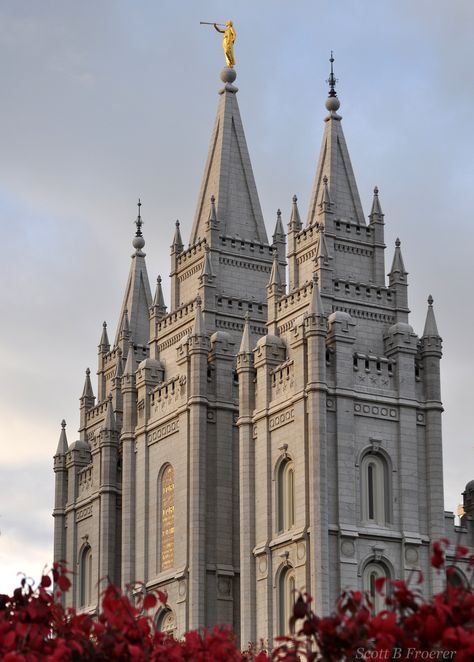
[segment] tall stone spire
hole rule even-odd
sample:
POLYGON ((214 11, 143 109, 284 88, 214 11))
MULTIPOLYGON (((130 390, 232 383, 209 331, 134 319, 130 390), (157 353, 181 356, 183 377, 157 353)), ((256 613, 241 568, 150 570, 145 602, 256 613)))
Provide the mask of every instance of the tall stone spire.
POLYGON ((92 404, 95 398, 91 382, 90 375, 90 370, 88 367, 86 370, 86 374, 83 391, 81 397, 81 401, 83 401, 90 405, 90 401, 92 404))
POLYGON ((166 315, 167 308, 165 303, 161 284, 162 280, 161 275, 158 275, 156 287, 153 301, 152 308, 158 318, 161 318, 166 315))
POLYGON ((331 52, 331 70, 328 82, 330 87, 326 107, 329 113, 325 120, 325 127, 320 154, 309 207, 308 225, 315 222, 322 205, 327 206, 331 202, 331 210, 337 218, 347 221, 353 221, 365 226, 365 220, 354 174, 341 123, 341 117, 337 112, 340 106, 335 87, 337 80, 334 75, 333 66, 334 59, 331 52), (325 190, 325 176, 327 180, 327 190, 325 190))
POLYGON ((406 281, 406 277, 408 273, 405 268, 400 246, 401 246, 400 238, 397 238, 395 244, 395 249, 391 269, 389 273, 389 283, 390 285, 397 280, 406 281))
POLYGON ((110 347, 110 345, 107 333, 107 324, 104 320, 103 325, 103 327, 99 345, 99 352, 103 352, 105 353, 109 351, 110 347))
POLYGON ((236 95, 238 88, 233 85, 237 74, 233 68, 224 68, 220 76, 225 85, 219 92, 220 96, 216 119, 212 135, 193 226, 190 238, 190 244, 194 244, 200 238, 204 238, 208 230, 211 208, 211 195, 215 196, 216 213, 222 235, 267 244, 267 236, 247 146, 236 95))
POLYGON ((61 431, 55 456, 65 456, 68 451, 68 445, 66 433, 65 429, 66 427, 66 421, 63 419, 61 423, 61 431))
POLYGON ((433 297, 429 294, 428 301, 428 307, 424 329, 423 334, 423 338, 434 337, 439 337, 439 334, 433 308, 433 297))
POLYGON ((138 345, 147 346, 149 339, 149 309, 152 303, 152 298, 145 260, 145 254, 142 250, 146 244, 142 232, 141 203, 139 199, 138 204, 138 215, 135 223, 137 228, 132 243, 135 251, 132 255, 132 261, 124 296, 115 339, 115 345, 119 344, 121 332, 125 324, 125 320, 128 312, 128 321, 131 340, 138 345))
POLYGON ((295 193, 292 199, 292 209, 289 223, 288 228, 289 226, 289 231, 299 232, 302 228, 302 223, 300 217, 297 201, 298 199, 295 193))

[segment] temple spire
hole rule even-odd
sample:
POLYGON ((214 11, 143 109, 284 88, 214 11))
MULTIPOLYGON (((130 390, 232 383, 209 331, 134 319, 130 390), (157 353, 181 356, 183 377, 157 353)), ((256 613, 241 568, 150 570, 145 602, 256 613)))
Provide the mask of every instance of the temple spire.
POLYGON ((400 246, 401 246, 400 238, 396 238, 394 255, 391 268, 389 275, 392 280, 400 279, 405 280, 405 278, 408 273, 405 268, 400 246))
POLYGON ((107 324, 104 320, 103 324, 103 328, 100 340, 99 347, 99 352, 103 353, 107 353, 109 351, 110 347, 110 343, 108 338, 107 329, 107 324))
POLYGON ((433 306, 433 297, 429 294, 428 301, 428 307, 424 329, 423 333, 423 337, 439 337, 439 334, 435 317, 433 306))
POLYGON ((264 244, 268 243, 266 232, 243 127, 236 95, 238 90, 233 84, 236 77, 235 69, 225 67, 220 76, 225 85, 219 92, 220 96, 216 118, 206 163, 193 226, 190 238, 191 245, 207 236, 210 231, 210 222, 213 212, 211 205, 215 204, 215 213, 219 223, 220 234, 224 236, 234 236, 240 239, 264 244), (215 201, 211 202, 211 195, 215 196, 215 201))
POLYGON ((180 224, 179 220, 176 220, 175 225, 175 234, 174 232, 173 242, 171 247, 172 251, 178 254, 183 251, 183 243, 180 230, 180 224))
POLYGON ((81 400, 86 398, 89 399, 93 400, 95 398, 92 387, 90 376, 90 370, 88 367, 86 370, 86 374, 84 386, 81 398, 81 400))
POLYGON ((127 357, 123 373, 124 376, 134 376, 136 369, 136 363, 134 347, 132 340, 131 342, 130 340, 128 350, 127 357))
POLYGON ((379 195, 379 190, 377 186, 375 186, 374 191, 372 204, 371 211, 369 217, 371 223, 377 220, 381 220, 384 215, 380 204, 379 195))
POLYGON ((197 295, 195 302, 195 317, 193 331, 192 335, 198 337, 205 336, 205 326, 202 311, 202 305, 201 307, 202 301, 200 295, 197 295))
POLYGON ((65 429, 66 427, 66 421, 63 419, 61 423, 61 431, 56 452, 55 455, 65 455, 68 451, 68 445, 66 433, 65 429))
POLYGON ((158 318, 160 318, 166 315, 167 308, 165 304, 164 297, 161 284, 162 280, 161 275, 158 275, 156 287, 152 306, 158 318))
POLYGON ((138 213, 137 218, 135 222, 137 228, 136 231, 136 237, 142 237, 142 230, 141 230, 143 223, 141 216, 141 208, 142 204, 140 199, 139 197, 137 205, 138 209, 138 213))
POLYGON ((335 88, 337 80, 334 74, 334 58, 331 51, 331 71, 328 79, 329 87, 329 93, 325 105, 329 113, 325 119, 325 127, 316 174, 309 206, 308 225, 313 225, 320 210, 320 204, 329 199, 331 203, 331 210, 337 219, 345 221, 352 221, 360 225, 366 224, 348 150, 342 128, 341 117, 338 113, 340 103, 335 88), (328 185, 327 192, 324 191, 324 177, 327 177, 328 185))
POLYGON ((296 195, 293 195, 292 202, 292 209, 290 219, 288 226, 290 231, 299 232, 302 228, 302 224, 299 212, 297 201, 298 199, 296 195))
POLYGON ((310 306, 309 313, 317 315, 324 315, 324 308, 322 302, 318 281, 319 281, 317 274, 313 272, 313 286, 310 306))
POLYGON ((113 409, 112 398, 112 394, 109 394, 107 404, 106 416, 103 424, 101 430, 105 432, 112 432, 116 430, 116 423, 114 414, 113 409))
POLYGON ((145 242, 142 231, 143 221, 141 215, 141 200, 138 204, 138 215, 135 222, 136 231, 132 244, 135 251, 132 255, 132 261, 124 296, 115 339, 115 345, 118 345, 123 333, 126 317, 129 327, 130 337, 136 345, 147 347, 149 340, 149 309, 152 303, 152 298, 143 249, 145 242))

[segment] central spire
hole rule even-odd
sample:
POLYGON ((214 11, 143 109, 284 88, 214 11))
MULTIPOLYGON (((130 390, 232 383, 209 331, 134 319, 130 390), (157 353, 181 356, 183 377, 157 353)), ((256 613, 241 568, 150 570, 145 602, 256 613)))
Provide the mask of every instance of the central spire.
POLYGON ((234 84, 237 75, 234 67, 225 67, 220 74, 224 85, 219 92, 220 96, 216 118, 210 144, 190 240, 191 246, 205 237, 211 210, 211 196, 215 196, 215 206, 219 235, 261 243, 268 243, 263 218, 237 100, 236 96, 238 89, 234 84))
POLYGON ((315 223, 324 198, 330 198, 332 204, 331 209, 335 219, 355 222, 361 225, 365 225, 365 221, 359 194, 341 124, 342 117, 336 112, 340 109, 340 104, 335 87, 337 80, 334 73, 334 58, 331 50, 330 65, 330 72, 328 80, 329 90, 325 105, 329 113, 325 119, 326 124, 310 202, 308 218, 308 225, 315 223))
POLYGON ((135 236, 133 237, 132 244, 135 251, 132 255, 132 261, 116 332, 115 345, 119 345, 120 334, 126 323, 128 323, 132 341, 136 344, 146 348, 149 340, 149 308, 152 302, 151 292, 146 268, 144 248, 145 242, 142 231, 143 221, 141 215, 141 202, 139 198, 137 205, 138 209, 138 215, 135 222, 136 228, 135 236))

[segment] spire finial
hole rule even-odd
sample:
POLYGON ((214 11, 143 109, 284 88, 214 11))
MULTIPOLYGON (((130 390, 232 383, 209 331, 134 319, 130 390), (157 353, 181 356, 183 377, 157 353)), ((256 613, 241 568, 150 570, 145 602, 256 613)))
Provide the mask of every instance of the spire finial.
POLYGON ((395 245, 398 249, 401 245, 401 242, 399 238, 397 237, 396 242, 395 240, 395 245))
POLYGON ((138 212, 137 219, 135 222, 137 227, 136 234, 137 238, 142 236, 142 232, 141 230, 143 223, 141 216, 141 206, 142 204, 140 198, 138 198, 138 204, 137 202, 138 212))
POLYGON ((326 108, 331 112, 335 112, 339 109, 340 105, 339 99, 337 97, 337 93, 335 89, 335 86, 338 81, 334 74, 333 65, 334 61, 333 52, 332 50, 330 59, 331 67, 329 78, 325 81, 329 84, 329 89, 328 98, 326 101, 326 108))
POLYGON ((434 300, 431 294, 430 294, 427 301, 430 307, 431 306, 432 308, 434 300))
POLYGON ((138 213, 137 218, 135 222, 136 226, 136 232, 132 244, 136 250, 136 254, 141 255, 145 254, 140 251, 145 245, 145 241, 143 237, 142 230, 143 221, 141 215, 141 207, 142 203, 139 197, 137 205, 138 207, 138 213))
POLYGON ((330 88, 329 93, 329 97, 336 97, 337 95, 335 88, 336 83, 338 82, 334 74, 333 67, 334 59, 333 52, 331 49, 331 55, 330 59, 331 67, 329 78, 328 77, 327 84, 328 82, 330 88))
POLYGON ((61 425, 62 429, 65 429, 66 425, 66 422, 64 418, 61 422, 61 425))

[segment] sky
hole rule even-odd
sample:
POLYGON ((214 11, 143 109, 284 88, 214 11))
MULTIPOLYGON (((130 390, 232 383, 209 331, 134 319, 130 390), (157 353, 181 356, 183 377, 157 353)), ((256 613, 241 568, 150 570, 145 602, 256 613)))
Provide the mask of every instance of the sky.
POLYGON ((443 338, 442 385, 444 408, 445 509, 456 510, 466 483, 474 477, 472 378, 474 372, 472 282, 474 139, 471 120, 474 97, 474 3, 470 0, 241 0, 237 1, 153 0, 0 0, 0 221, 3 250, 0 262, 0 485, 0 593, 13 589, 19 572, 37 578, 52 558, 53 456, 59 436, 61 419, 66 419, 69 444, 77 438, 79 403, 86 367, 95 372, 102 322, 106 320, 113 337, 129 268, 137 198, 141 196, 148 269, 151 282, 161 273, 168 297, 169 251, 175 220, 179 218, 185 243, 189 237, 221 84, 218 76, 224 63, 220 36, 199 21, 234 21, 237 33, 235 51, 239 103, 268 234, 272 232, 278 207, 287 223, 293 194, 297 193, 302 214, 306 212, 322 136, 330 50, 334 50, 343 125, 365 213, 369 213, 373 187, 378 185, 386 224, 386 272, 390 267, 395 239, 399 236, 409 279, 410 323, 421 336, 429 294, 433 294, 438 327, 443 338))

